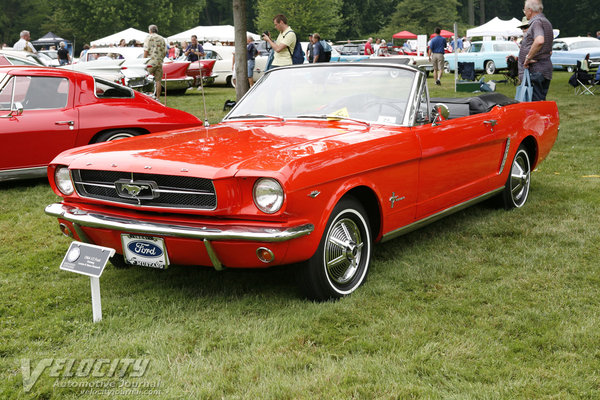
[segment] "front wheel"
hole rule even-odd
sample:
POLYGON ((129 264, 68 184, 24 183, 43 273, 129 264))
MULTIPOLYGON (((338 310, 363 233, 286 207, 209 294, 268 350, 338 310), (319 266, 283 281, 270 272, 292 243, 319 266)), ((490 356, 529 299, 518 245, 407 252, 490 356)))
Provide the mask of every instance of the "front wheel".
POLYGON ((486 62, 485 67, 486 73, 491 75, 496 73, 496 69, 494 61, 491 60, 486 62))
POLYGON ((321 301, 338 298, 348 295, 357 289, 365 281, 370 263, 372 240, 367 215, 361 204, 352 198, 340 200, 334 209, 330 217, 316 253, 309 259, 299 273, 299 282, 307 297, 313 300, 321 301))
POLYGON ((529 156, 524 146, 520 146, 514 158, 511 168, 510 174, 505 185, 503 195, 504 205, 506 209, 519 208, 523 206, 527 200, 529 192, 530 186, 531 170, 529 156))

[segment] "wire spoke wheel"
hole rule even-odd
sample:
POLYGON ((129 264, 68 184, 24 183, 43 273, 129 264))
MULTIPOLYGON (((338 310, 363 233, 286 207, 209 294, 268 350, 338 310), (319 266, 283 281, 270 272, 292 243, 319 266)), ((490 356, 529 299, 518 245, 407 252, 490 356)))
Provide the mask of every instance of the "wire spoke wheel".
POLYGON ((353 198, 344 198, 336 205, 331 214, 318 248, 315 253, 298 272, 299 283, 308 298, 321 301, 343 297, 353 292, 364 282, 369 268, 371 253, 371 235, 367 215, 362 205, 353 198))
POLYGON ((359 228, 353 220, 346 218, 337 222, 332 228, 326 244, 326 248, 324 254, 328 275, 336 284, 347 284, 355 275, 359 266, 362 253, 362 249, 364 245, 359 228))
POLYGON ((531 167, 528 153, 524 147, 520 147, 517 152, 511 166, 510 174, 506 183, 504 193, 504 198, 505 208, 509 209, 514 208, 519 208, 523 206, 527 200, 530 188, 531 174, 531 167))

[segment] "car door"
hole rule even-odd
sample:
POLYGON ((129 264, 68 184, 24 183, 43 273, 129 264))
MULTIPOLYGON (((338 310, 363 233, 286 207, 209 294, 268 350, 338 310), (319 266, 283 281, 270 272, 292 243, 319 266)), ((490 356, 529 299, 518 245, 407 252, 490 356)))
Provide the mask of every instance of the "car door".
POLYGON ((0 91, 0 116, 0 143, 0 170, 27 168, 45 166, 59 153, 74 146, 78 129, 77 111, 72 107, 73 101, 73 83, 68 78, 56 76, 21 75, 10 77, 0 91), (10 116, 10 109, 17 104, 22 105, 23 110, 21 114, 13 112, 10 116))
POLYGON ((490 179, 498 174, 503 159, 508 137, 507 127, 503 128, 500 120, 501 110, 496 106, 491 112, 462 117, 416 127, 415 131, 420 141, 422 155, 419 172, 419 190, 417 210, 417 219, 423 218, 464 202, 495 189, 490 187, 490 179))

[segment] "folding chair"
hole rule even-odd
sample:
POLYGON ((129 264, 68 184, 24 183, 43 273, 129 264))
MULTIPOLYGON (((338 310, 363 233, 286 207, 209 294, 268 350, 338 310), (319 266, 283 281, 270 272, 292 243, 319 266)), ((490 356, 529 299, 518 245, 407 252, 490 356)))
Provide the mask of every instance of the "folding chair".
POLYGON ((506 81, 511 83, 515 86, 519 83, 518 80, 518 60, 513 55, 507 57, 507 70, 503 72, 503 74, 506 79, 506 81))
POLYGON ((593 76, 581 68, 581 61, 577 61, 577 65, 573 74, 569 80, 569 84, 574 87, 575 95, 582 95, 586 94, 591 95, 595 95, 598 89, 598 85, 594 80, 593 76))
POLYGON ((475 65, 474 62, 458 62, 458 73, 463 81, 475 81, 476 77, 474 65, 475 65))

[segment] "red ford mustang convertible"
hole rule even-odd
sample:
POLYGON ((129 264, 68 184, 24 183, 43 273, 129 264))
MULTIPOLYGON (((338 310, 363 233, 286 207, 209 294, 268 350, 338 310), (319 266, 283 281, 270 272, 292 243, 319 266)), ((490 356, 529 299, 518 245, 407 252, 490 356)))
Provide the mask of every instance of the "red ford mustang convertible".
POLYGON ((430 99, 424 73, 407 66, 351 63, 296 66, 269 71, 219 124, 206 128, 155 134, 66 151, 53 160, 48 171, 53 190, 64 199, 47 207, 45 213, 58 218, 63 233, 78 240, 114 248, 119 254, 112 263, 119 267, 129 263, 164 269, 170 264, 241 268, 258 268, 298 262, 299 282, 309 298, 321 300, 346 296, 362 285, 369 269, 374 242, 389 240, 477 202, 495 196, 502 198, 507 209, 523 206, 528 198, 531 170, 547 156, 558 134, 559 118, 555 102, 517 103, 499 93, 461 99, 430 99))
POLYGON ((85 74, 62 69, 27 67, 0 67, 0 181, 47 176, 46 167, 57 154, 73 147, 161 131, 197 126, 203 124, 196 117, 185 112, 167 107, 126 87, 85 74))

